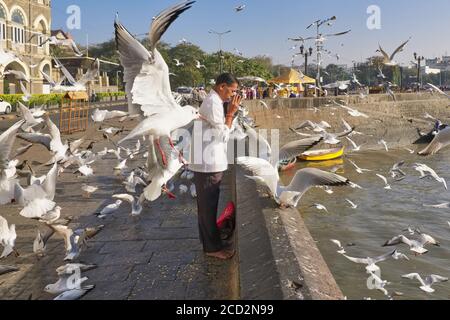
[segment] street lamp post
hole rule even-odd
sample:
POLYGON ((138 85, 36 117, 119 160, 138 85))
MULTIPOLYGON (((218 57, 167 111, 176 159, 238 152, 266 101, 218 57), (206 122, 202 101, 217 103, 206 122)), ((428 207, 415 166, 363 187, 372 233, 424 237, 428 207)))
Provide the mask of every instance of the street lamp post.
POLYGON ((122 73, 122 71, 118 70, 116 72, 116 81, 117 87, 118 89, 116 90, 120 91, 119 84, 119 73, 122 73))
POLYGON ((304 45, 301 45, 299 49, 300 49, 300 54, 304 56, 305 60, 305 75, 309 74, 308 73, 308 57, 311 56, 312 56, 313 50, 313 49, 311 46, 306 53, 304 49, 305 49, 304 45))
MULTIPOLYGON (((304 56, 305 60, 305 70, 304 74, 307 75, 308 73, 308 57, 311 56, 312 56, 313 50, 313 49, 311 46, 305 53, 305 48, 303 44, 302 44, 299 49, 300 49, 300 54, 304 56)), ((305 85, 305 91, 304 95, 306 98, 307 94, 307 89, 305 85)))
POLYGON ((231 30, 230 30, 223 32, 218 32, 213 30, 209 30, 209 33, 212 34, 216 34, 219 38, 219 46, 220 70, 221 75, 223 72, 223 60, 222 45, 222 39, 223 35, 227 34, 231 32, 231 30))
POLYGON ((319 88, 321 88, 321 81, 320 83, 321 75, 320 71, 321 63, 321 53, 323 49, 323 41, 321 41, 320 26, 321 26, 325 23, 336 20, 336 16, 333 16, 325 20, 317 20, 307 27, 308 30, 311 26, 316 25, 316 29, 317 33, 316 37, 317 63, 316 87, 315 91, 317 96, 318 87, 319 88))
POLYGON ((423 56, 419 56, 415 51, 414 53, 414 58, 416 62, 417 60, 417 92, 420 92, 420 73, 421 63, 425 58, 423 56))

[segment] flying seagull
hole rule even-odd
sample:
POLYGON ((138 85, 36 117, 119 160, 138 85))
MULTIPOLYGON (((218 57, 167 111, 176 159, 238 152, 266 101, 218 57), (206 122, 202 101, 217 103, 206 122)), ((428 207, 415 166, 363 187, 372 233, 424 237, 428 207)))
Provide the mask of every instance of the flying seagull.
POLYGON ((436 290, 431 287, 434 283, 443 282, 447 282, 448 278, 437 275, 432 275, 426 276, 424 280, 418 273, 409 273, 411 274, 402 275, 402 278, 405 278, 413 280, 415 279, 419 281, 421 285, 420 289, 428 293, 432 293, 436 290))
POLYGON ((246 157, 239 157, 236 162, 255 175, 246 177, 251 179, 267 187, 277 203, 281 206, 289 206, 296 207, 302 197, 311 187, 327 185, 332 186, 340 186, 349 185, 350 181, 346 178, 332 173, 313 168, 306 168, 297 171, 290 184, 286 187, 281 184, 277 168, 266 160, 258 158, 246 157))
POLYGON ((382 49, 381 45, 379 45, 379 50, 376 51, 379 52, 383 55, 383 64, 389 66, 395 66, 399 64, 395 61, 394 60, 395 55, 399 53, 400 52, 402 52, 407 43, 412 39, 410 37, 409 39, 400 45, 390 56, 382 49))
POLYGON ((170 86, 168 66, 156 48, 158 41, 171 24, 177 19, 179 15, 190 8, 194 1, 188 1, 165 10, 152 21, 151 31, 149 35, 150 43, 150 52, 139 41, 134 38, 116 18, 115 25, 116 37, 121 63, 124 67, 124 74, 126 85, 126 91, 130 99, 131 106, 139 105, 146 118, 133 129, 128 136, 119 141, 119 145, 127 140, 146 135, 153 135, 158 150, 165 159, 166 156, 161 149, 159 139, 163 137, 168 137, 173 148, 173 143, 170 138, 173 131, 190 123, 194 120, 201 118, 197 109, 191 106, 182 107, 175 102, 170 86))

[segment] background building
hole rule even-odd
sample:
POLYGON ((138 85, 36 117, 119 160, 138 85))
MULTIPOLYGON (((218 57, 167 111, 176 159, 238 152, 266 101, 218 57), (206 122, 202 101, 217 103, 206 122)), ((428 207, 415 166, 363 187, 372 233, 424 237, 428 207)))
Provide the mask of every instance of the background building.
MULTIPOLYGON (((39 45, 45 42, 50 35, 51 25, 51 0, 0 0, 0 45, 2 50, 14 52, 21 57, 21 62, 14 62, 5 66, 0 66, 0 72, 2 73, 7 70, 17 70, 23 72, 30 77, 31 83, 25 85, 31 94, 39 94, 49 90, 44 87, 43 77, 40 72, 41 70, 48 74, 52 74, 52 63, 48 43, 40 47, 39 45), (34 68, 29 67, 35 65, 34 68)), ((0 78, 0 93, 21 93, 20 87, 18 83, 11 74, 0 78)))

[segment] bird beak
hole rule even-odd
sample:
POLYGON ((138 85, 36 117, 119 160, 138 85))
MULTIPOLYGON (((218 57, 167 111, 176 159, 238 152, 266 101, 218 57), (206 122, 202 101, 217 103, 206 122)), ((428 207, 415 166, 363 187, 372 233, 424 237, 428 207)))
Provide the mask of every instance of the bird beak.
POLYGON ((205 117, 200 114, 198 115, 198 119, 200 119, 204 121, 208 121, 206 117, 205 117))

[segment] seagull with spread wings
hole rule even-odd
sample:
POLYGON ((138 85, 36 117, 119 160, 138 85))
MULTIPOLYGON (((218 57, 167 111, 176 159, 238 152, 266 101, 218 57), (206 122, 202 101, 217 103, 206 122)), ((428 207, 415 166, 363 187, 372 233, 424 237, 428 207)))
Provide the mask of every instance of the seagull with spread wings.
POLYGON ((170 85, 168 65, 155 47, 164 33, 169 27, 182 13, 190 8, 194 1, 188 1, 169 8, 158 15, 152 22, 151 29, 149 34, 150 52, 116 19, 115 26, 116 42, 124 72, 125 90, 130 99, 129 106, 130 111, 139 105, 146 118, 123 139, 118 143, 120 144, 128 140, 151 134, 155 139, 155 145, 163 156, 163 163, 167 165, 167 160, 159 142, 159 137, 168 137, 173 149, 173 143, 170 138, 173 131, 188 124, 201 117, 197 109, 191 106, 181 107, 174 99, 170 85))
POLYGON ((297 171, 291 182, 287 187, 281 184, 277 168, 266 160, 258 158, 246 157, 238 157, 237 163, 253 173, 255 176, 245 176, 267 187, 277 203, 282 207, 296 207, 302 197, 311 187, 318 186, 340 186, 349 185, 350 181, 346 178, 332 173, 313 168, 306 168, 297 171))
POLYGON ((400 52, 402 52, 407 43, 412 39, 410 37, 409 39, 400 45, 390 56, 385 52, 381 46, 380 44, 379 46, 379 50, 376 51, 379 52, 383 55, 383 64, 389 66, 395 66, 399 64, 395 61, 394 60, 395 55, 396 55, 400 52))

